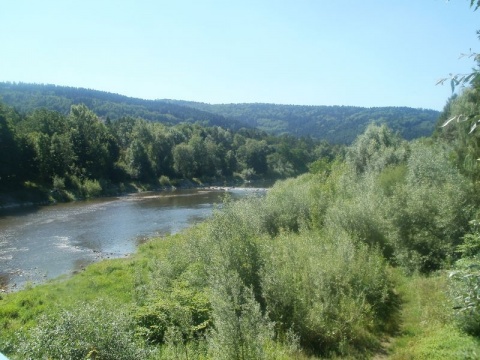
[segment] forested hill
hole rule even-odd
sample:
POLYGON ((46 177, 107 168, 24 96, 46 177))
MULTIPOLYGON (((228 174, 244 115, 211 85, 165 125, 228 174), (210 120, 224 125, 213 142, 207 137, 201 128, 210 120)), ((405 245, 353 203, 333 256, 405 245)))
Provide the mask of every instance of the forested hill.
POLYGON ((96 90, 60 86, 17 83, 0 83, 0 101, 16 108, 19 112, 27 113, 41 107, 67 114, 71 105, 83 103, 100 117, 114 120, 127 116, 170 124, 185 122, 193 123, 198 122, 206 126, 218 126, 235 130, 244 127, 255 127, 274 135, 289 134, 327 140, 331 143, 351 143, 371 122, 384 123, 408 140, 419 137, 431 135, 439 115, 438 111, 403 107, 385 107, 367 108, 348 106, 305 106, 262 104, 222 104, 216 105, 178 100, 144 100, 96 90))
POLYGON ((178 124, 183 122, 194 123, 200 123, 206 126, 218 126, 234 130, 248 126, 231 119, 227 119, 221 115, 207 112, 194 108, 159 100, 145 100, 107 92, 89 89, 50 85, 0 82, 0 101, 15 108, 22 113, 28 113, 40 107, 59 112, 65 115, 69 113, 71 105, 84 104, 101 118, 114 120, 124 117, 140 118, 151 121, 159 122, 170 125, 178 124))
POLYGON ((288 133, 298 136, 309 136, 320 139, 325 139, 332 143, 351 143, 359 134, 363 133, 369 123, 386 123, 392 129, 399 132, 404 138, 408 140, 432 134, 440 112, 433 110, 411 108, 407 107, 377 107, 369 108, 350 106, 303 106, 254 103, 240 104, 224 104, 212 105, 203 103, 179 101, 170 101, 176 104, 192 107, 234 119, 272 134, 288 133))

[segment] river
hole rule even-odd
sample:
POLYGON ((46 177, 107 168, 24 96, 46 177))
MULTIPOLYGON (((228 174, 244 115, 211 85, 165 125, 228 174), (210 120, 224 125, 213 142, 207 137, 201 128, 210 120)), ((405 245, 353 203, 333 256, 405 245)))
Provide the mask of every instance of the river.
MULTIPOLYGON (((225 189, 192 189, 156 192, 150 192, 112 198, 107 198, 37 207, 13 209, 0 211, 0 290, 5 291, 12 291, 20 289, 27 283, 38 284, 65 274, 70 274, 83 268, 89 264, 102 259, 124 257, 134 252, 137 246, 148 238, 175 233, 210 216, 215 204, 221 203, 225 193, 225 189)), ((228 190, 234 198, 241 197, 255 189, 242 189, 236 188, 228 190)))

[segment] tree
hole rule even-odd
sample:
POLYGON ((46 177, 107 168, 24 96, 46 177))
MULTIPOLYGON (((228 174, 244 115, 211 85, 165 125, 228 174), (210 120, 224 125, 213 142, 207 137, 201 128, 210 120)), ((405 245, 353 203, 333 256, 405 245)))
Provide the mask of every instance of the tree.
POLYGON ((112 168, 113 164, 116 160, 113 155, 117 153, 114 149, 116 143, 114 138, 109 132, 107 128, 92 111, 83 105, 72 105, 69 117, 71 135, 73 147, 76 157, 76 162, 77 171, 84 176, 93 179, 107 178, 112 168))
POLYGON ((126 151, 125 162, 126 160, 127 169, 126 167, 127 172, 133 179, 138 180, 146 181, 151 180, 152 176, 152 171, 150 163, 144 146, 138 139, 134 139, 126 151))
POLYGON ((8 116, 7 109, 0 103, 0 186, 3 188, 16 182, 17 178, 19 164, 18 159, 20 150, 18 144, 14 128, 8 116))
POLYGON ((191 178, 195 175, 196 169, 195 156, 194 151, 191 145, 184 143, 182 143, 175 146, 173 150, 173 165, 174 169, 177 173, 185 178, 191 178))
POLYGON ((264 174, 268 171, 267 156, 269 152, 268 145, 265 140, 256 140, 251 138, 247 138, 244 145, 240 146, 237 151, 237 158, 243 169, 244 170, 249 169, 253 169, 255 174, 264 174))
POLYGON ((69 124, 66 117, 60 113, 42 108, 41 108, 34 111, 18 124, 18 129, 24 134, 33 132, 37 132, 45 134, 51 136, 55 133, 63 134, 69 132, 69 124))
POLYGON ((358 174, 364 173, 368 171, 380 171, 390 165, 397 164, 406 159, 407 151, 406 142, 397 135, 392 132, 386 125, 379 126, 371 123, 362 135, 359 136, 352 146, 350 146, 347 152, 347 160, 353 167, 358 174))

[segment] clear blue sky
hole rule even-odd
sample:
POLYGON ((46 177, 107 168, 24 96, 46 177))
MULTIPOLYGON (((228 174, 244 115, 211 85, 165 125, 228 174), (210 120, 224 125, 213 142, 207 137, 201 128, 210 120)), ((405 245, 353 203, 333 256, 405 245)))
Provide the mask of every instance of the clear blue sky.
POLYGON ((450 86, 434 86, 437 80, 450 74, 467 72, 475 65, 471 59, 459 59, 459 54, 480 50, 476 30, 480 29, 480 12, 470 9, 468 0, 361 0, 357 1, 323 0, 89 0, 5 0, 0 8, 0 81, 42 83, 91 88, 147 99, 177 99, 216 103, 262 102, 288 104, 321 105, 395 106, 442 109, 450 93, 450 86))

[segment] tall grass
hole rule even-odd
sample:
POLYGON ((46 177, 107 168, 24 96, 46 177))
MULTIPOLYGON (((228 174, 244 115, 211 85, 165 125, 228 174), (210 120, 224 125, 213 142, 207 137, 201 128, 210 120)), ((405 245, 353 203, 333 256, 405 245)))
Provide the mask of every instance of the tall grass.
POLYGON ((418 359, 422 360, 433 359, 443 360, 466 359, 478 359, 480 355, 480 339, 464 334, 455 324, 452 318, 452 303, 448 297, 448 280, 445 272, 431 277, 416 276, 407 278, 398 277, 403 280, 399 290, 403 297, 402 316, 402 322, 399 335, 393 342, 390 359, 397 360, 418 359))

